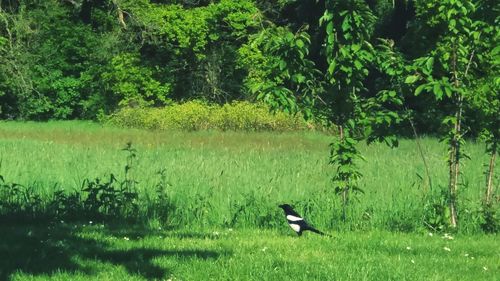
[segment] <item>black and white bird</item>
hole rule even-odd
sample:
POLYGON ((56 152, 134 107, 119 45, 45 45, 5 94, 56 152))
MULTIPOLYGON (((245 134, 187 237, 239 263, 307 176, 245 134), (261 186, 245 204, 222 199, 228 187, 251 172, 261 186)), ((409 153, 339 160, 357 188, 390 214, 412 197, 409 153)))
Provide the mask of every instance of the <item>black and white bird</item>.
POLYGON ((307 230, 318 234, 323 235, 330 236, 314 228, 307 223, 290 205, 286 204, 283 204, 278 207, 282 208, 285 214, 288 223, 291 228, 296 232, 298 236, 302 236, 302 232, 307 230))

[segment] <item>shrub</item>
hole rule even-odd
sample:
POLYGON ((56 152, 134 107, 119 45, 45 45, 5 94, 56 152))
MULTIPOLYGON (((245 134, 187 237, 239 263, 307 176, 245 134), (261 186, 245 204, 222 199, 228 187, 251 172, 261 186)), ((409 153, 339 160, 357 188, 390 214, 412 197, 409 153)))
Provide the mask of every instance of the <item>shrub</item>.
POLYGON ((113 114, 107 118, 106 122, 122 127, 135 128, 156 129, 165 130, 172 129, 193 131, 198 130, 231 130, 236 131, 240 130, 247 131, 284 131, 320 129, 326 128, 318 123, 305 121, 301 115, 292 115, 282 112, 271 112, 266 105, 253 103, 242 101, 221 105, 223 106, 208 104, 197 100, 179 104, 174 104, 161 108, 123 108, 113 114))

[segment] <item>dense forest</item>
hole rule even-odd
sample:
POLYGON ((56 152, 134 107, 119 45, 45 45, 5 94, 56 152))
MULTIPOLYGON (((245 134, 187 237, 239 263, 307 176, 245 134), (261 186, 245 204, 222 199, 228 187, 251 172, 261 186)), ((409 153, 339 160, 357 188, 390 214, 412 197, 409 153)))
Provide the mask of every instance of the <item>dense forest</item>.
POLYGON ((32 120, 65 119, 94 119, 99 114, 108 114, 123 106, 163 106, 175 101, 197 99, 220 104, 235 100, 264 101, 273 108, 302 113, 309 117, 325 116, 334 123, 345 123, 358 110, 393 113, 382 117, 388 120, 403 112, 411 114, 420 129, 432 132, 440 128, 442 120, 453 114, 458 98, 463 106, 463 113, 471 132, 481 132, 479 124, 485 115, 497 114, 499 74, 499 6, 497 1, 454 1, 369 0, 363 1, 249 0, 0 0, 0 118, 32 120), (353 110, 358 102, 365 108, 353 110))

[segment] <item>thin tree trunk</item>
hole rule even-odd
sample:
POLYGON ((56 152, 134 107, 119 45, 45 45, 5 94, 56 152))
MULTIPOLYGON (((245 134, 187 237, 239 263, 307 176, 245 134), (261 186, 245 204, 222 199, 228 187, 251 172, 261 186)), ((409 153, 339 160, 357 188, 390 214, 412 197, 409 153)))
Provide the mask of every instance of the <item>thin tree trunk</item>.
POLYGON ((449 189, 449 198, 450 220, 450 224, 453 228, 457 228, 458 221, 456 201, 457 197, 457 189, 459 180, 460 170, 460 140, 461 126, 462 104, 460 96, 459 101, 458 109, 456 115, 457 120, 454 127, 454 134, 451 141, 450 162, 449 166, 450 170, 449 189))
POLYGON ((346 187, 342 193, 343 204, 342 215, 342 221, 345 222, 347 217, 347 206, 349 197, 349 187, 346 187))
MULTIPOLYGON (((344 222, 346 221, 347 213, 348 195, 349 197, 348 190, 349 192, 349 188, 347 185, 342 192, 342 221, 344 222)), ((339 127, 340 141, 343 142, 345 137, 344 130, 343 126, 341 124, 339 127)))
POLYGON ((485 201, 486 205, 490 205, 492 200, 493 192, 493 177, 495 165, 497 150, 497 145, 498 144, 494 143, 492 149, 491 154, 488 171, 487 178, 487 187, 485 197, 485 201))
MULTIPOLYGON (((461 158, 460 150, 461 124, 463 101, 462 95, 460 93, 456 93, 457 109, 456 107, 454 130, 450 146, 449 173, 449 198, 450 220, 451 227, 456 228, 458 223, 457 208, 456 204, 457 194, 457 189, 460 171, 460 156, 461 158)), ((453 53, 452 62, 454 86, 458 89, 459 83, 457 65, 457 60, 456 47, 453 45, 453 53)))

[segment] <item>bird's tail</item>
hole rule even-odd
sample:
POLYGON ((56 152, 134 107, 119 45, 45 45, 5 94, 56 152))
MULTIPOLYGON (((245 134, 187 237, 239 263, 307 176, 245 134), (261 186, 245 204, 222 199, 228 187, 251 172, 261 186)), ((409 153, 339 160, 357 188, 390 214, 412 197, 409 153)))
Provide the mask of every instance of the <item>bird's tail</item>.
POLYGON ((308 230, 312 232, 316 233, 323 236, 332 237, 331 235, 327 234, 324 233, 312 227, 309 227, 308 230))

